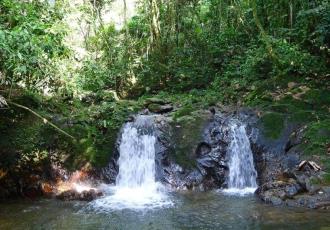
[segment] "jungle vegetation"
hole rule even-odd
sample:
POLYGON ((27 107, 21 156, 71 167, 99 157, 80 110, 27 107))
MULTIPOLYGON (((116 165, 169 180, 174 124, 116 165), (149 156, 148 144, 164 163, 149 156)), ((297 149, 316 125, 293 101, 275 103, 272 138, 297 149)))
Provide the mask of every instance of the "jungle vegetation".
POLYGON ((125 11, 130 0, 120 1, 124 10, 123 24, 119 29, 115 24, 104 20, 104 12, 112 5, 112 0, 81 0, 78 6, 72 7, 69 0, 0 0, 0 137, 1 155, 0 168, 7 169, 21 162, 30 165, 35 157, 42 159, 46 157, 50 149, 55 149, 59 152, 70 152, 70 165, 74 167, 87 160, 97 165, 104 165, 112 147, 109 140, 114 140, 118 129, 127 116, 142 109, 144 99, 152 97, 166 99, 178 107, 175 117, 188 116, 193 110, 224 105, 256 107, 262 111, 262 120, 269 138, 276 138, 287 120, 306 125, 306 157, 316 156, 329 170, 330 134, 330 1, 324 0, 138 0, 134 17, 127 17, 125 11), (85 55, 78 55, 69 36, 73 32, 68 17, 74 11, 80 14, 83 35, 81 45, 85 55))

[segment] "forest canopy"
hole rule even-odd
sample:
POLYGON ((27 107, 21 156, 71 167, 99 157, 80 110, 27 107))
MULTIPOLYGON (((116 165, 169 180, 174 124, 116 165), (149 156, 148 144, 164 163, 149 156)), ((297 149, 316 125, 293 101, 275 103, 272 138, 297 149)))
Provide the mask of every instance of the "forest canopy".
POLYGON ((87 50, 78 68, 74 65, 63 70, 63 61, 70 62, 76 55, 64 39, 69 30, 64 19, 66 14, 70 14, 69 3, 63 0, 55 1, 55 6, 46 1, 35 1, 3 0, 0 4, 0 67, 2 84, 11 87, 22 86, 29 90, 38 91, 45 89, 56 92, 60 88, 69 91, 75 91, 109 89, 114 90, 122 97, 135 97, 146 93, 162 91, 187 92, 193 89, 219 89, 227 84, 238 83, 244 87, 254 81, 261 81, 272 78, 290 75, 293 79, 308 77, 318 79, 325 77, 329 70, 330 16, 330 6, 328 1, 261 1, 255 0, 231 1, 209 0, 194 1, 162 0, 139 1, 136 15, 124 19, 124 25, 119 29, 112 23, 104 23, 102 14, 111 1, 100 0, 96 1, 82 1, 79 10, 86 19, 86 31, 82 48, 87 50))
MULTIPOLYGON (((196 109, 225 105, 256 107, 272 113, 263 120, 269 129, 269 137, 278 137, 277 129, 272 128, 273 120, 282 123, 284 114, 298 123, 309 124, 310 130, 306 135, 312 143, 308 152, 326 151, 328 144, 326 140, 313 139, 315 127, 329 127, 329 113, 330 95, 329 91, 330 63, 330 3, 326 0, 279 0, 113 0, 58 0, 54 1, 38 0, 1 0, 0 5, 0 103, 3 119, 0 125, 9 130, 11 126, 24 119, 21 109, 37 113, 47 123, 58 127, 78 143, 73 152, 82 152, 93 162, 104 160, 109 147, 103 144, 115 138, 115 133, 129 115, 142 109, 146 97, 157 97, 174 103, 178 108, 174 115, 175 119, 189 115, 196 109)), ((34 148, 29 142, 27 153, 34 148)))

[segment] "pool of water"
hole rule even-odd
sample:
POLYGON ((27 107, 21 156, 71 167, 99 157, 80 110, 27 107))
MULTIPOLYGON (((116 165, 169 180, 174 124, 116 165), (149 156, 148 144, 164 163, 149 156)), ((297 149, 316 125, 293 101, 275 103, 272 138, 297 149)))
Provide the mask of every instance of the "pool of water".
POLYGON ((256 229, 297 229, 301 230, 306 229, 318 229, 325 230, 330 229, 330 211, 311 210, 274 207, 261 202, 252 195, 243 197, 226 195, 219 192, 197 193, 191 192, 170 194, 169 197, 173 204, 161 208, 145 209, 110 209, 105 210, 93 209, 89 203, 85 202, 64 202, 57 200, 42 199, 35 201, 27 201, 17 200, 4 203, 0 203, 0 229, 149 229, 256 229))

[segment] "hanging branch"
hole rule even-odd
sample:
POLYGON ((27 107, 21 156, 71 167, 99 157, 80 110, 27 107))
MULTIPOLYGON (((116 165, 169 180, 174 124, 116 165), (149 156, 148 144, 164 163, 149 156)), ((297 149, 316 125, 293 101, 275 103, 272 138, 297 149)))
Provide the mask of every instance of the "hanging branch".
POLYGON ((21 108, 30 112, 39 118, 42 119, 45 124, 48 124, 61 133, 68 137, 74 139, 72 140, 76 140, 73 136, 69 134, 54 124, 45 118, 41 116, 41 115, 29 108, 25 106, 18 104, 14 102, 10 101, 7 100, 7 103, 15 106, 21 108))

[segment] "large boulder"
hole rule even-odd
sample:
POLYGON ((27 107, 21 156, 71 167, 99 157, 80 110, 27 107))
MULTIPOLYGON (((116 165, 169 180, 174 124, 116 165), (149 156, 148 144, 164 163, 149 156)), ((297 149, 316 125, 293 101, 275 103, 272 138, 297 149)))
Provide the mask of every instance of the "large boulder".
POLYGON ((210 111, 196 111, 195 113, 186 116, 174 121, 164 117, 162 125, 157 125, 158 138, 156 151, 157 175, 157 179, 162 181, 177 189, 181 189, 206 190, 214 188, 219 188, 225 186, 225 182, 228 168, 225 162, 225 155, 228 139, 226 130, 228 127, 220 125, 223 120, 219 116, 215 116, 210 111))

